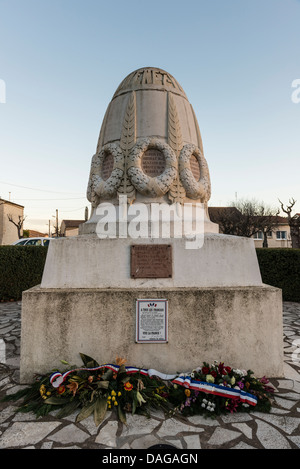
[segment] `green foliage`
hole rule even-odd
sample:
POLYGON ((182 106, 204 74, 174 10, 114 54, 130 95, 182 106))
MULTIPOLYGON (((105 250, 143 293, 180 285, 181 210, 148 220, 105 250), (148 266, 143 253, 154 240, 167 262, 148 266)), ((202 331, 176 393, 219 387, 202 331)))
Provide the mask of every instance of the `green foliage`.
POLYGON ((48 248, 43 246, 7 246, 0 246, 0 301, 8 301, 12 300, 17 301, 22 299, 22 292, 36 285, 40 284, 46 258, 48 248))
POLYGON ((263 282, 266 284, 282 289, 283 300, 286 301, 300 302, 300 249, 282 248, 257 248, 256 251, 263 282))
MULTIPOLYGON (((275 388, 268 386, 269 380, 265 377, 258 379, 254 377, 252 371, 239 370, 226 366, 222 363, 214 362, 211 366, 207 363, 188 374, 180 375, 171 380, 164 380, 154 375, 150 377, 145 370, 131 367, 125 368, 124 359, 117 359, 119 365, 102 365, 91 368, 82 367, 73 369, 65 370, 64 375, 56 370, 54 376, 52 373, 37 377, 31 386, 14 394, 10 394, 3 398, 3 402, 23 400, 18 410, 20 412, 33 412, 38 417, 44 416, 51 411, 59 409, 57 418, 65 417, 78 410, 76 422, 80 422, 93 414, 95 426, 99 426, 105 417, 107 410, 115 411, 120 421, 125 424, 127 413, 151 416, 151 409, 161 409, 169 417, 179 414, 188 415, 201 414, 205 416, 214 418, 219 415, 230 412, 250 412, 254 402, 254 409, 260 412, 269 412, 271 408, 271 402, 275 388)), ((83 363, 97 363, 88 356, 80 353, 83 363)))

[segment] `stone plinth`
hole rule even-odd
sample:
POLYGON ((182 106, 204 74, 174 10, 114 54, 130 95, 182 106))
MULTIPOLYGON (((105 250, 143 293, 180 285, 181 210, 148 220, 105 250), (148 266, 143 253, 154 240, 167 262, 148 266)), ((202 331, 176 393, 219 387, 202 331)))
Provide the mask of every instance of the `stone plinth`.
POLYGON ((79 289, 62 288, 55 289, 35 287, 23 293, 22 317, 21 360, 21 381, 25 383, 32 380, 34 373, 43 373, 60 366, 60 359, 81 366, 80 352, 87 354, 103 364, 114 362, 116 356, 126 357, 128 365, 155 369, 166 373, 187 372, 207 361, 220 360, 234 367, 253 370, 256 376, 283 377, 283 342, 281 290, 265 285, 248 287, 218 287, 151 289, 144 288, 130 289, 105 288, 79 289), (169 303, 168 334, 168 344, 135 344, 135 308, 137 298, 167 298, 169 303))
POLYGON ((206 233, 203 240, 203 246, 199 249, 187 249, 188 241, 183 238, 155 239, 133 239, 129 238, 121 239, 102 239, 89 235, 53 240, 50 245, 41 284, 41 288, 128 288, 133 289, 146 288, 203 287, 226 286, 257 286, 262 284, 260 271, 254 246, 253 239, 240 237, 206 233), (161 244, 171 245, 172 251, 172 278, 130 278, 130 253, 131 245, 144 244, 150 245, 161 244))

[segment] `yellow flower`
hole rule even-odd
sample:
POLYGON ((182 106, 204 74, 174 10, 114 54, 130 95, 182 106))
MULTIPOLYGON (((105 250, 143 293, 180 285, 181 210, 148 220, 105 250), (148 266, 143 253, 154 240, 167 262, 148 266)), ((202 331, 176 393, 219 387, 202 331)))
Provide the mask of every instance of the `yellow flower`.
POLYGON ((46 394, 47 396, 51 396, 51 392, 48 391, 46 394))
POLYGON ((109 397, 106 399, 111 400, 111 396, 107 396, 109 397))
POLYGON ((46 390, 46 389, 45 385, 41 385, 39 391, 40 391, 40 395, 43 396, 45 394, 46 390))
POLYGON ((192 392, 188 389, 185 389, 185 395, 188 397, 190 397, 191 393, 192 392))
POLYGON ((119 398, 122 394, 119 390, 118 395, 119 398))
POLYGON ((116 392, 113 390, 112 389, 111 394, 112 396, 116 396, 116 392))
POLYGON ((117 406, 118 404, 117 400, 116 402, 115 400, 114 405, 117 406))
POLYGON ((114 395, 112 398, 112 401, 115 401, 116 400, 114 395))

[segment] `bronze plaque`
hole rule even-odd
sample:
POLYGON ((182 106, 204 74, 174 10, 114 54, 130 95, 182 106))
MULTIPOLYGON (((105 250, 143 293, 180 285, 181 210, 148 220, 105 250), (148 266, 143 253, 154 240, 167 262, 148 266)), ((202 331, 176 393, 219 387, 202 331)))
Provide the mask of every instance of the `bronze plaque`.
POLYGON ((114 163, 114 159, 112 154, 109 153, 105 155, 102 165, 101 172, 101 176, 103 180, 107 180, 110 177, 113 170, 114 163))
POLYGON ((162 152, 156 149, 148 149, 143 155, 141 161, 141 166, 144 173, 148 176, 152 177, 156 177, 160 175, 164 172, 166 167, 166 163, 165 158, 162 152))
POLYGON ((193 175, 196 181, 199 181, 200 177, 200 168, 198 160, 193 154, 190 159, 190 167, 193 175))
POLYGON ((135 245, 131 246, 131 278, 168 278, 172 277, 172 249, 171 245, 164 244, 162 245, 135 245))

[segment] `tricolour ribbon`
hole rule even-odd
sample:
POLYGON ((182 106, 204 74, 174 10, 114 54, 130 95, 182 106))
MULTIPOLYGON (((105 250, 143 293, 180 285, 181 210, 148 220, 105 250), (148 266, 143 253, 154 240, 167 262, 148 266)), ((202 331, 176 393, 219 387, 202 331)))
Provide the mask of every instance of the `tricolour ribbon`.
MULTIPOLYGON (((161 378, 163 380, 172 380, 173 385, 174 384, 180 385, 189 389, 227 398, 239 398, 244 403, 254 406, 257 404, 257 399, 255 396, 240 389, 232 388, 220 385, 194 380, 189 376, 181 377, 176 374, 172 375, 165 374, 153 369, 141 369, 134 367, 125 367, 126 373, 128 374, 139 373, 145 376, 153 377, 154 376, 161 378)), ((70 370, 64 373, 54 372, 50 377, 50 382, 54 388, 58 388, 66 379, 71 374, 77 371, 96 371, 107 368, 116 373, 118 372, 120 367, 118 365, 106 364, 91 368, 87 368, 83 367, 70 370)))
POLYGON ((254 406, 257 404, 257 399, 255 396, 240 389, 234 388, 230 388, 226 386, 218 385, 213 383, 209 383, 195 380, 188 376, 189 377, 178 377, 172 381, 174 384, 178 384, 192 390, 205 392, 205 393, 219 396, 229 398, 239 398, 244 403, 254 406))
MULTIPOLYGON (((54 372, 50 377, 50 382, 54 388, 58 388, 66 379, 69 375, 77 371, 97 371, 106 368, 110 369, 116 373, 119 371, 119 365, 106 364, 95 367, 91 368, 87 368, 83 367, 70 370, 62 374, 62 373, 58 372, 54 372)), ((171 380, 176 378, 177 374, 171 375, 161 373, 156 370, 152 369, 147 370, 145 369, 141 369, 134 367, 125 367, 127 374, 139 373, 145 376, 150 376, 148 377, 156 376, 164 380, 171 380)))

